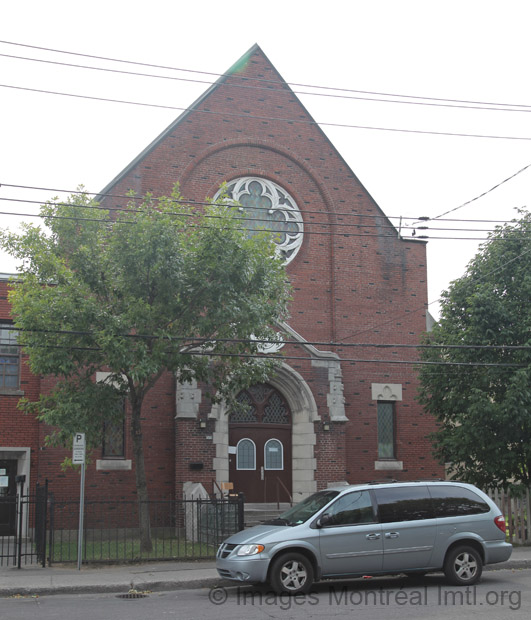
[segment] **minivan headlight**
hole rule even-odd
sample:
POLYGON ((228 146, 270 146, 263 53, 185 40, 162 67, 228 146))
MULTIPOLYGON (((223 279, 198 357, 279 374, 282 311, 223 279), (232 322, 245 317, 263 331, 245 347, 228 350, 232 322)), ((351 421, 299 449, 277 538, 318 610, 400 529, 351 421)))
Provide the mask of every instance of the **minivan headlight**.
POLYGON ((261 553, 265 549, 264 545, 258 544, 250 544, 246 545, 242 545, 236 554, 239 556, 246 556, 255 555, 261 553))

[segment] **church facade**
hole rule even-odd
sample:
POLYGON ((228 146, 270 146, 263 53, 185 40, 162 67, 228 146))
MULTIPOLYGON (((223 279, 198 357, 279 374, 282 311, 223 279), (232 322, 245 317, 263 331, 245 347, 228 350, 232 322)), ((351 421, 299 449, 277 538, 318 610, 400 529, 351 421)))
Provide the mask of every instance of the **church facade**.
MULTIPOLYGON (((210 493, 228 485, 253 502, 298 500, 332 482, 347 481, 352 483, 384 478, 409 479, 444 477, 443 467, 433 460, 428 436, 436 425, 415 400, 418 382, 414 364, 421 336, 427 326, 427 271, 425 242, 401 236, 258 46, 253 47, 102 190, 99 201, 107 208, 125 205, 128 191, 168 195, 177 181, 186 200, 199 203, 217 196, 223 183, 229 198, 237 202, 246 222, 259 222, 278 231, 278 243, 294 291, 288 322, 276 326, 285 345, 269 353, 284 356, 279 371, 268 383, 252 386, 237 396, 248 407, 233 416, 221 405, 211 405, 201 384, 179 383, 170 373, 160 379, 145 405, 144 432, 148 481, 151 497, 180 497, 186 481, 201 482, 210 493)), ((42 448, 45 429, 30 420, 31 432, 20 433, 12 427, 17 395, 40 390, 48 379, 32 377, 18 359, 17 378, 10 377, 5 361, 1 407, 0 463, 18 460, 18 472, 25 468, 34 480, 60 478, 63 491, 74 490, 77 480, 69 473, 60 473, 61 450, 42 448)), ((134 470, 127 417, 123 428, 106 429, 102 451, 93 455, 87 474, 88 494, 126 497, 134 492, 134 470)), ((9 337, 9 312, 3 296, 2 353, 16 354, 9 337)))

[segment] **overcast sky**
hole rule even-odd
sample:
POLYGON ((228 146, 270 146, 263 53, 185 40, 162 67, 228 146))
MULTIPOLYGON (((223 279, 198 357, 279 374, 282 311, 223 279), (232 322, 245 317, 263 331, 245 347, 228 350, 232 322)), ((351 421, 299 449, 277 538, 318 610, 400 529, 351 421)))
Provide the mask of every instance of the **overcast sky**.
MULTIPOLYGON (((0 42, 0 206, 2 226, 16 228, 20 219, 4 213, 35 214, 39 206, 15 201, 24 199, 42 202, 82 185, 97 193, 179 115, 181 110, 138 106, 34 92, 29 89, 186 108, 256 42, 288 83, 301 85, 292 88, 385 213, 410 225, 419 217, 434 218, 488 192, 447 216, 461 221, 430 221, 428 235, 428 267, 430 312, 438 314, 437 299, 452 279, 462 276, 480 241, 462 238, 485 238, 494 221, 508 221, 518 216, 516 209, 529 206, 531 167, 517 174, 531 163, 530 1, 524 0, 327 0, 212 1, 190 2, 163 0, 91 0, 27 0, 2 4, 0 42), (177 68, 185 71, 155 69, 44 51, 11 43, 177 68), (157 79, 41 63, 35 59, 156 74, 179 79, 157 79), (10 185, 51 189, 24 190, 10 185), (487 191, 516 174, 496 190, 487 191)), ((10 257, 0 254, 0 272, 14 272, 15 264, 10 257)))

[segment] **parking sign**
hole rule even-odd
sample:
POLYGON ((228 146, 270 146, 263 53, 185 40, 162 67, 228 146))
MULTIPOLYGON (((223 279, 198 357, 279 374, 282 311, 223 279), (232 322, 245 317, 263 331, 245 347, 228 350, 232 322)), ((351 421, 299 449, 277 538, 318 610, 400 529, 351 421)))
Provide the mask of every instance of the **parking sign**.
POLYGON ((85 439, 85 433, 75 433, 73 440, 73 451, 72 464, 83 464, 85 461, 85 452, 86 448, 85 439))

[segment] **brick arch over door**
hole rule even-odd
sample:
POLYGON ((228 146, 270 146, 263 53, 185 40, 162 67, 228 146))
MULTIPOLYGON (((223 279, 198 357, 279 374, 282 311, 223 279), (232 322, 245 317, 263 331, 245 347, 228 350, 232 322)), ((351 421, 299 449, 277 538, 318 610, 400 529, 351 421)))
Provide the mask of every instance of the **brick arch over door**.
MULTIPOLYGON (((314 448, 316 441, 314 422, 320 420, 313 395, 309 387, 300 374, 286 364, 282 364, 276 375, 267 382, 279 391, 285 399, 291 411, 292 419, 292 461, 291 465, 292 473, 292 492, 294 501, 298 501, 316 491, 316 482, 315 478, 316 460, 314 456, 314 448)), ((213 438, 216 449, 216 456, 214 460, 214 467, 218 484, 229 480, 229 460, 228 456, 229 436, 229 427, 228 412, 224 405, 220 405, 213 408, 211 415, 216 418, 215 432, 213 438)))

